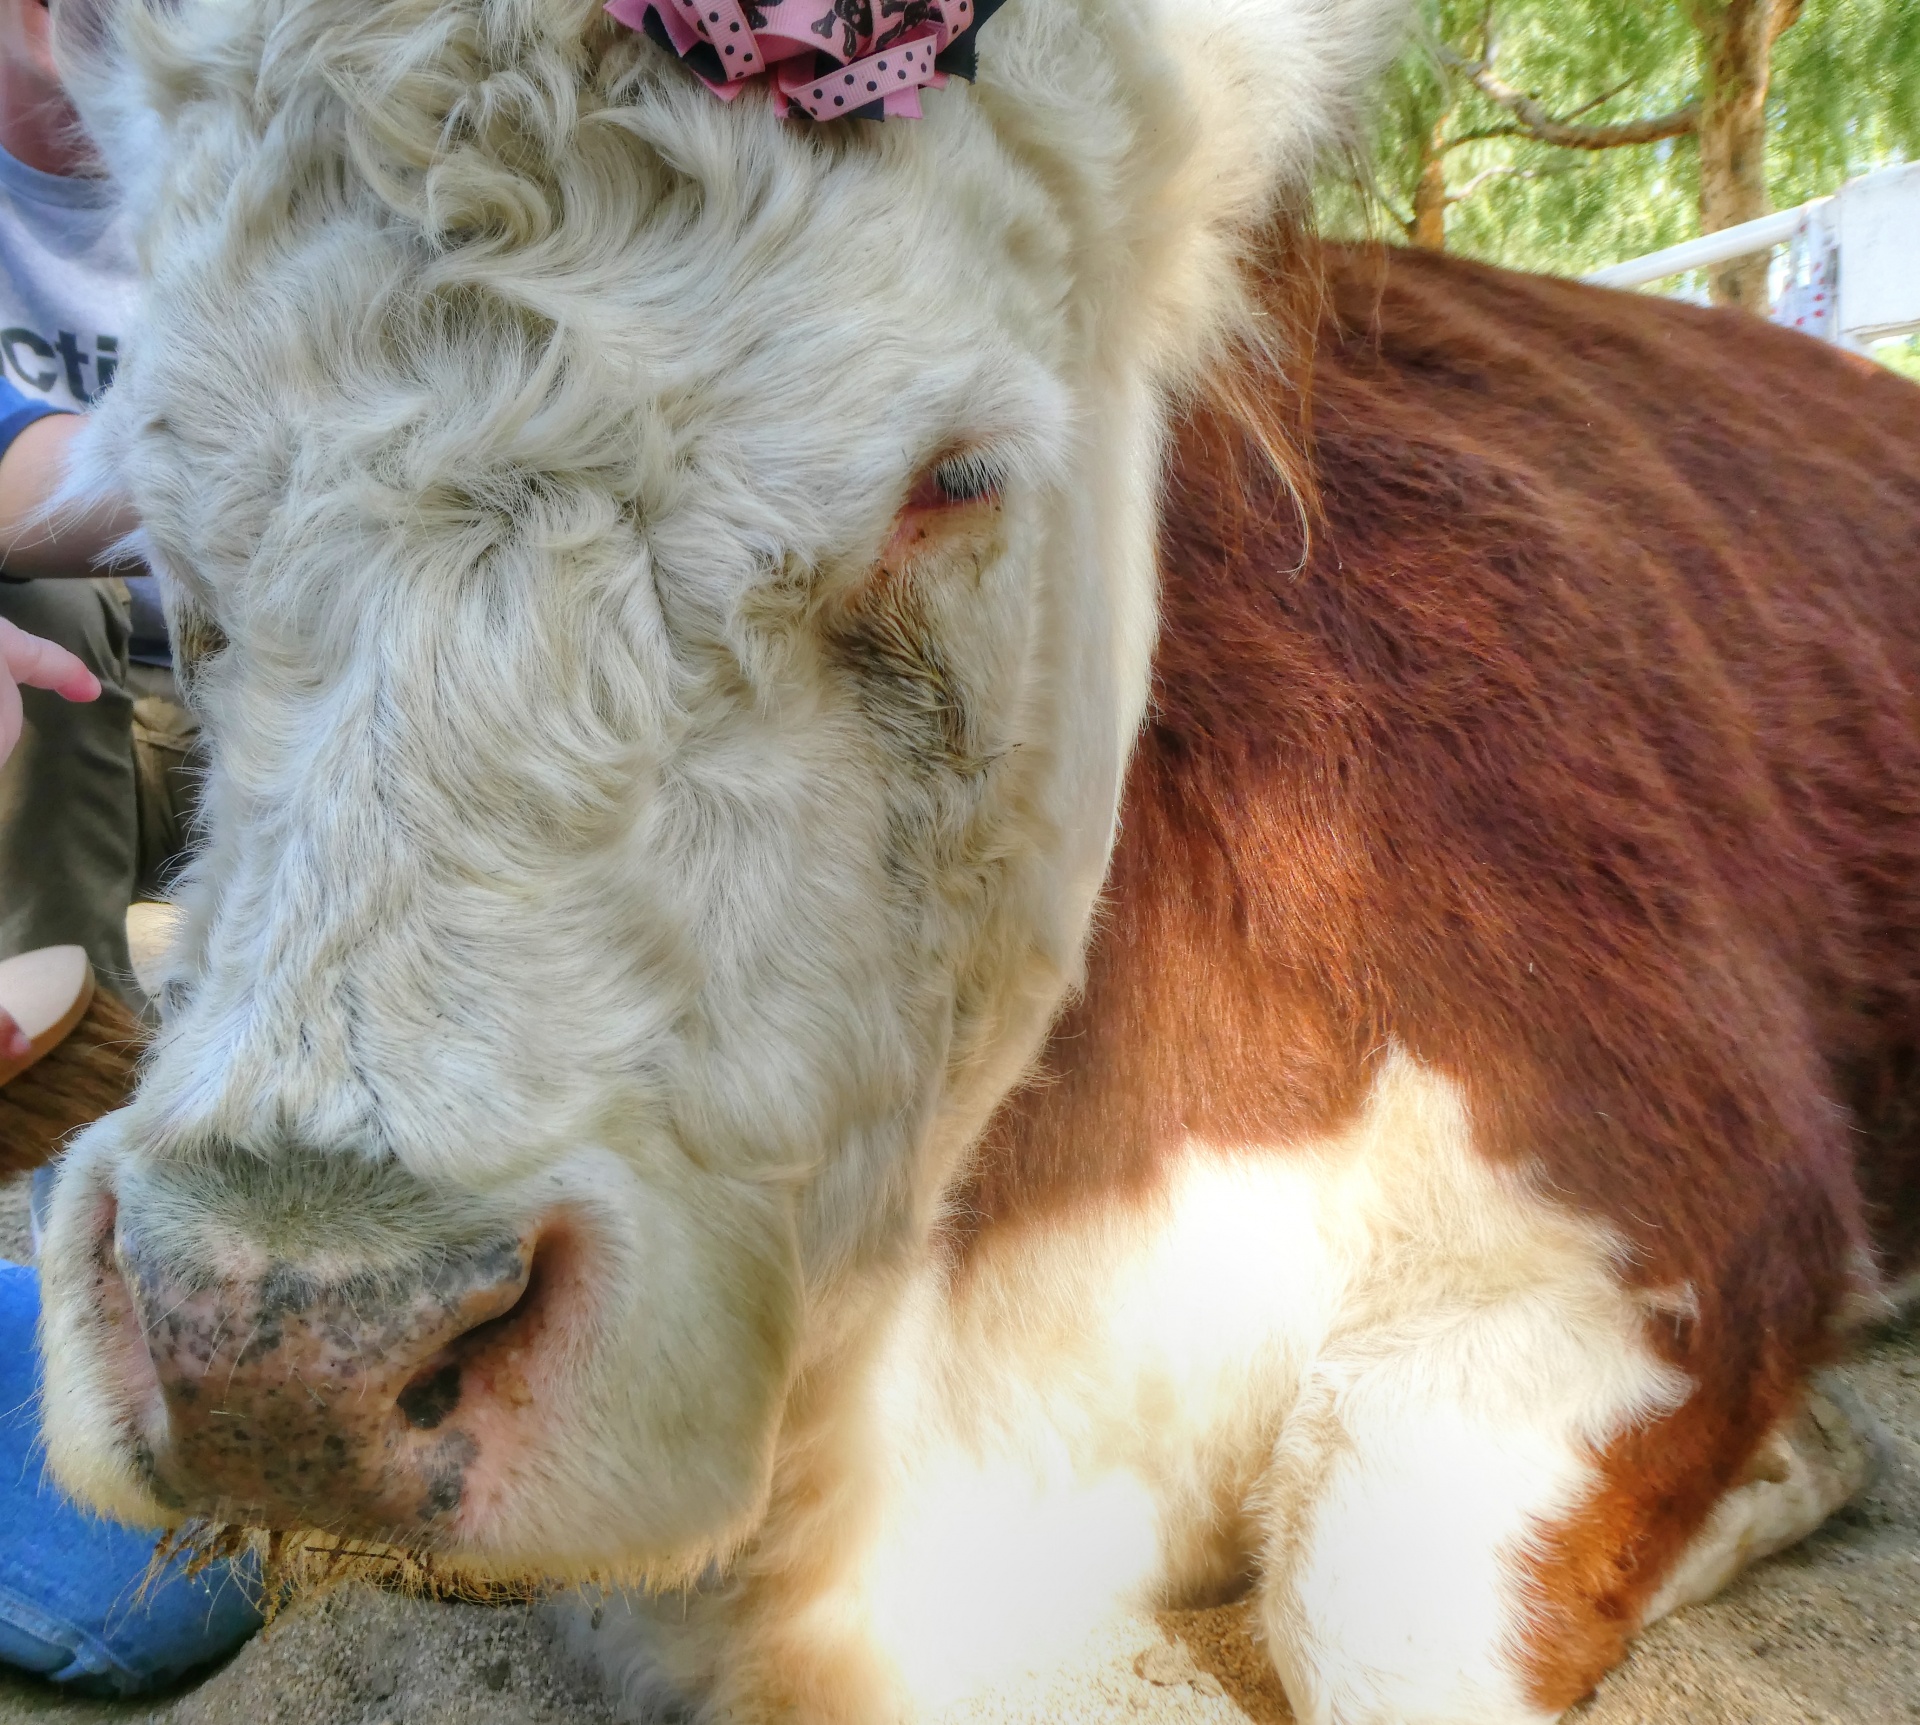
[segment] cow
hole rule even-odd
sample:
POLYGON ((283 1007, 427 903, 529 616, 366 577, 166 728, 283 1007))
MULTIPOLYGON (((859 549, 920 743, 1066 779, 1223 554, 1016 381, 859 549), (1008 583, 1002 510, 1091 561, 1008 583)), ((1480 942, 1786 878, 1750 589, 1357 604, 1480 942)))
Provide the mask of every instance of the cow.
POLYGON ((113 1516, 384 1540, 471 1576, 583 1585, 574 1626, 636 1708, 715 1721, 882 1725, 1036 1661, 1116 1605, 1252 1596, 1264 1643, 1303 1722, 1548 1721, 1586 1693, 1643 1626, 1808 1532, 1860 1485, 1869 1448, 1816 1374, 1914 1279, 1920 901, 1920 391, 1758 321, 1416 255, 1314 245, 1304 188, 1400 29, 1388 0, 1012 0, 979 32, 977 80, 924 91, 924 117, 813 121, 754 86, 723 102, 675 51, 583 0, 61 0, 59 31, 88 122, 143 221, 146 319, 91 434, 88 473, 134 498, 212 761, 158 1033, 132 1100, 79 1135, 60 1167, 45 1252, 48 1454, 64 1487, 113 1516))

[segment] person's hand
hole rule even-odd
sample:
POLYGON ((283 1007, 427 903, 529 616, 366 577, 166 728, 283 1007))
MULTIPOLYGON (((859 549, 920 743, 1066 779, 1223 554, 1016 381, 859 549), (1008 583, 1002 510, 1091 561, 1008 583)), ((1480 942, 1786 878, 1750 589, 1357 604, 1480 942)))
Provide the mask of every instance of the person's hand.
MULTIPOLYGON (((76 702, 93 701, 102 691, 97 678, 78 658, 55 644, 25 632, 0 618, 0 763, 9 757, 20 736, 23 720, 20 686, 30 686, 48 690, 76 702)), ((0 1044, 5 1042, 5 1028, 13 1023, 1 1013, 0 1044)))

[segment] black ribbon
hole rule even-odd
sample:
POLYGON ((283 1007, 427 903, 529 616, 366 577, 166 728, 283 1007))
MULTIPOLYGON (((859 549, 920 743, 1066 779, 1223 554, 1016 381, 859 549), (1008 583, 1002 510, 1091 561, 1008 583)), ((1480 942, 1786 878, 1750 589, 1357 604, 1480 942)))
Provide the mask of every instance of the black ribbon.
POLYGON ((935 64, 938 71, 960 77, 970 82, 975 81, 977 70, 977 38, 979 30, 1004 4, 1006 0, 974 0, 974 18, 968 28, 952 39, 936 59, 935 64))

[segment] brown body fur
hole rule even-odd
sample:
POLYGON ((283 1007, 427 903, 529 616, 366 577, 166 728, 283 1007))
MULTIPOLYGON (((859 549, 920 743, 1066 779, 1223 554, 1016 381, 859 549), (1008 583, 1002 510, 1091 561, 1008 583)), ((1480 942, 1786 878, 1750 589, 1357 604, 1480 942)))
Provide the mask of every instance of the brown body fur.
POLYGON ((982 1232, 1152 1189, 1158 1169, 1186 1142, 1284 1147, 1346 1121, 1390 1044, 1461 1084, 1487 1154, 1538 1171, 1541 1189, 1611 1226, 1631 1247, 1628 1276, 1647 1291, 1692 1292, 1649 1339, 1699 1386, 1676 1414, 1613 1445, 1587 1508, 1546 1538, 1533 1577, 1540 1619, 1530 1663, 1538 1699, 1564 1707, 1620 1656, 1653 1590, 1768 1428, 1788 1413, 1872 1257, 1890 1279, 1920 1258, 1920 1138, 1911 1129, 1920 1020, 1920 390, 1867 364, 1753 320, 1409 253, 1333 250, 1313 373, 1311 463, 1317 518, 1304 562, 1299 514, 1238 417, 1203 404, 1180 428, 1163 528, 1163 626, 1152 715, 1135 757, 1086 993, 1061 1019, 1037 1080, 1007 1101, 958 1204, 960 1254, 982 1232))

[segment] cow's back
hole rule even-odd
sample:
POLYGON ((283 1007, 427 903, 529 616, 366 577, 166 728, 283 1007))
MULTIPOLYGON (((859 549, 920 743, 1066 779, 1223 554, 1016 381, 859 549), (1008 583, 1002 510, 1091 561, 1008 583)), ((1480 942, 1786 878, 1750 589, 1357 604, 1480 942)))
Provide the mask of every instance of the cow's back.
POLYGON ((1485 1153, 1537 1169, 1546 1189, 1618 1228, 1641 1286, 1691 1288, 1704 1332, 1762 1337, 1780 1382, 1814 1348, 1868 1232, 1894 1268, 1911 1268, 1920 1239, 1920 1159, 1909 1127, 1920 987, 1920 390, 1862 361, 1745 318, 1399 251, 1332 249, 1310 396, 1315 506, 1299 510, 1235 414, 1204 406, 1181 429, 1163 527, 1164 618, 1153 713, 1135 761, 1087 991, 1060 1022, 1038 1079, 1008 1100, 957 1209, 968 1236, 1146 1192, 1181 1145, 1287 1148, 1336 1128, 1360 1106, 1381 1058, 1396 1048, 1461 1082, 1485 1153))

